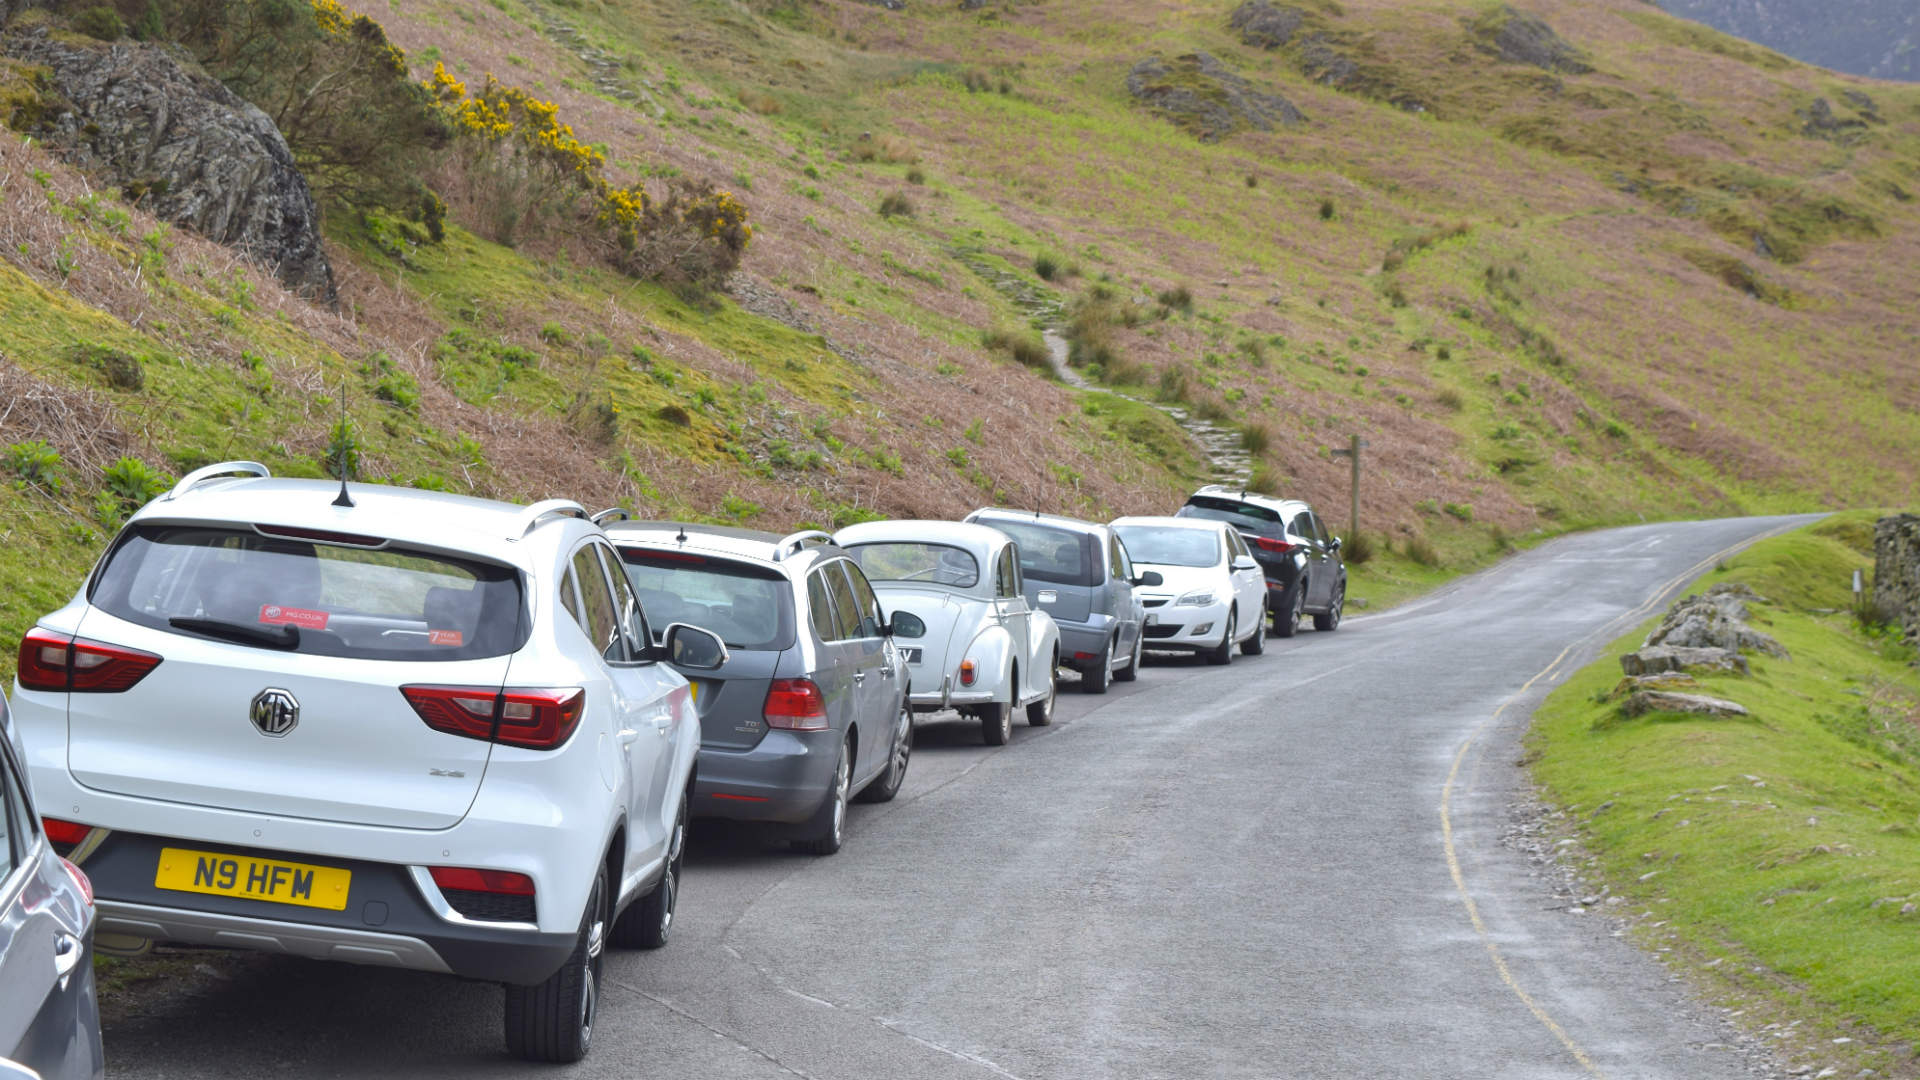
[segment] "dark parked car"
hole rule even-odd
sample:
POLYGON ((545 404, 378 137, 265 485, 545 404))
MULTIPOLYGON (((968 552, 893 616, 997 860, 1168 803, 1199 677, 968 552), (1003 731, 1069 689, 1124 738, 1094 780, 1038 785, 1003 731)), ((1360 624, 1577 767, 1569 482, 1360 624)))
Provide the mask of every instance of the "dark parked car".
POLYGON ((8 723, 4 701, 0 698, 0 1057, 37 1071, 44 1080, 92 1080, 103 1075, 104 1063, 93 967, 93 945, 96 915, 91 888, 83 872, 59 856, 34 812, 8 723))
POLYGON ((1134 594, 1136 576, 1124 545, 1108 526, 1061 516, 985 507, 970 514, 965 521, 990 526, 1012 537, 1017 545, 1024 594, 1035 609, 1047 612, 1060 628, 1061 665, 1080 672, 1084 691, 1105 694, 1112 680, 1131 681, 1137 677, 1142 649, 1143 604, 1134 594))
POLYGON ((1226 521, 1242 534, 1266 578, 1269 608, 1277 635, 1290 638, 1298 631, 1303 615, 1311 615, 1317 631, 1334 631, 1342 619, 1347 580, 1340 537, 1331 537, 1322 521, 1306 502, 1268 497, 1212 484, 1193 494, 1175 516, 1226 521))
POLYGON ((619 553, 651 627, 690 623, 722 638, 729 653, 717 670, 685 670, 703 727, 692 798, 693 816, 780 824, 803 851, 829 855, 840 849, 849 799, 882 802, 896 795, 906 774, 913 736, 906 660, 892 638, 896 625, 909 634, 918 618, 902 613, 889 622, 863 572, 822 532, 801 532, 785 538, 768 532, 669 522, 615 522, 607 512, 599 517, 619 553))

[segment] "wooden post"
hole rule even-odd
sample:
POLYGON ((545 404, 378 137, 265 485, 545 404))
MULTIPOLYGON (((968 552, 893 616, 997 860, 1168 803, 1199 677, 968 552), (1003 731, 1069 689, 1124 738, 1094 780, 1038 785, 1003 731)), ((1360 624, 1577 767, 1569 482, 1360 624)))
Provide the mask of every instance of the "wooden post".
POLYGON ((1351 474, 1351 496, 1349 530, 1347 537, 1349 543, 1359 532, 1358 523, 1360 499, 1361 451, 1367 444, 1365 439, 1358 435, 1352 435, 1349 448, 1332 450, 1331 455, 1338 457, 1344 456, 1350 458, 1351 474))

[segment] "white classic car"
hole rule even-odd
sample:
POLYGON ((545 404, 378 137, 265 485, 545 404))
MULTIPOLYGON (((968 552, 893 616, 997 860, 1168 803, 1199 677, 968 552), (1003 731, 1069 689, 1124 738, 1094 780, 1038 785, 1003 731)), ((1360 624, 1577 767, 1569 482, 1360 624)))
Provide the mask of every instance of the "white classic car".
POLYGON ((1052 722, 1059 648, 1059 628, 1047 613, 1031 609, 1024 597, 1016 545, 1006 534, 984 525, 915 520, 862 523, 842 529, 833 538, 861 567, 887 612, 909 612, 925 624, 920 639, 895 638, 907 653, 914 710, 927 713, 949 707, 980 720, 985 743, 997 746, 1010 740, 1013 710, 1024 706, 1029 723, 1038 726, 1052 722))

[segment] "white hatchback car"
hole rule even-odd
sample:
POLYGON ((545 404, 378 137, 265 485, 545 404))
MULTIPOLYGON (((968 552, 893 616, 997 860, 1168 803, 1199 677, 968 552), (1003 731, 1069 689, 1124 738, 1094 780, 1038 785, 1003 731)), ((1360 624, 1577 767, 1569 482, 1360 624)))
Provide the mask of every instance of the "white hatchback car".
POLYGON ((1224 522, 1195 518, 1159 517, 1125 517, 1110 523, 1131 556, 1136 571, 1156 570, 1163 579, 1161 586, 1136 589, 1146 608, 1145 647, 1150 650, 1175 650, 1201 653, 1213 664, 1230 664, 1236 642, 1248 656, 1263 653, 1266 625, 1266 587, 1259 566, 1237 531, 1224 522))
POLYGON ((21 643, 13 706, 48 835, 95 883, 102 950, 140 952, 152 941, 223 946, 446 973, 504 983, 506 1044, 528 1060, 577 1061, 590 1046, 604 945, 659 946, 670 930, 700 726, 686 680, 663 662, 719 664, 725 647, 709 632, 675 625, 655 647, 615 551, 578 505, 554 500, 529 507, 405 489, 271 478, 254 462, 199 469, 132 517, 69 605, 43 617, 21 643))

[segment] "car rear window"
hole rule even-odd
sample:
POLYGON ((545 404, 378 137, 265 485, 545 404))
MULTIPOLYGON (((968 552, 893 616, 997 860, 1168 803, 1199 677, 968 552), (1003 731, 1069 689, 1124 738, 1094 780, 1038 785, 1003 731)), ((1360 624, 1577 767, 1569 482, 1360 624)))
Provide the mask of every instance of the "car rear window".
POLYGON ((777 651, 791 646, 794 634, 792 590, 787 578, 775 569, 682 551, 657 551, 621 546, 619 552, 649 626, 658 637, 673 622, 685 623, 716 633, 730 649, 749 651, 777 651))
POLYGON ((1174 516, 1223 521, 1233 525, 1238 530, 1276 538, 1285 535, 1285 525, 1279 513, 1268 508, 1241 501, 1201 496, 1194 496, 1174 516))
POLYGON ((171 632, 302 653, 407 661, 451 661, 502 655, 518 649, 528 635, 520 573, 505 566, 390 545, 370 536, 355 547, 305 538, 299 530, 273 530, 275 535, 230 528, 147 526, 129 530, 110 554, 89 599, 95 606, 125 620, 171 632))
POLYGON ((1121 539, 1134 562, 1176 566, 1207 567, 1218 565, 1223 561, 1220 534, 1204 527, 1115 525, 1114 530, 1121 539))
POLYGON ((847 552, 861 568, 871 582, 900 581, 916 581, 962 588, 972 588, 979 583, 979 566, 973 555, 962 549, 942 544, 910 542, 878 542, 850 547, 847 552))
POLYGON ((1026 577, 1039 581, 1080 586, 1099 584, 1099 561, 1090 536, 1080 532, 1037 524, 993 517, 976 520, 1011 536, 1018 546, 1020 567, 1026 577))

